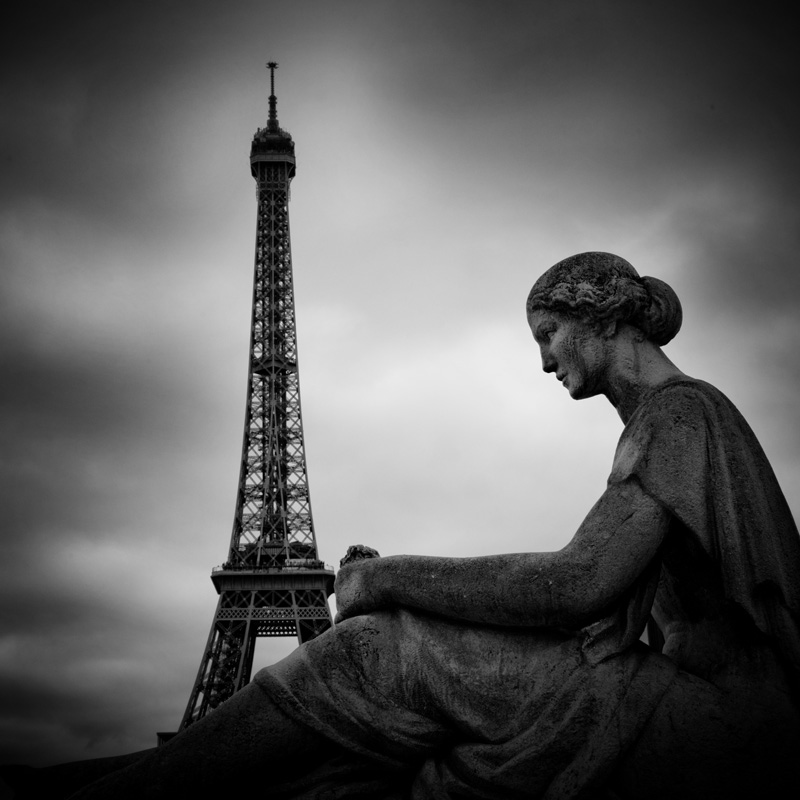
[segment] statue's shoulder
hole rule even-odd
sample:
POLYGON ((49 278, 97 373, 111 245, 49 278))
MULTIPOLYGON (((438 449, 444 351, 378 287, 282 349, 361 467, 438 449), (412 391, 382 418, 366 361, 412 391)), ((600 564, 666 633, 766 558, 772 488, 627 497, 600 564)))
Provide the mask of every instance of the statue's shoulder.
POLYGON ((623 481, 636 473, 643 481, 645 475, 660 483, 662 478, 675 485, 683 483, 677 477, 700 473, 704 470, 710 443, 720 438, 732 426, 739 427, 744 421, 724 394, 712 385, 704 381, 683 376, 668 381, 653 389, 643 400, 626 425, 619 440, 609 482, 623 481))
POLYGON ((730 402, 723 392, 708 382, 688 376, 681 376, 666 381, 653 389, 644 402, 655 400, 661 401, 682 398, 692 399, 696 401, 711 400, 717 401, 721 400, 730 402))
POLYGON ((743 416, 724 393, 705 381, 683 377, 665 383, 652 391, 635 411, 622 433, 615 456, 611 479, 622 480, 634 474, 644 481, 662 487, 661 492, 668 494, 679 492, 689 495, 696 494, 703 485, 709 491, 713 490, 714 475, 726 474, 732 470, 742 480, 755 481, 777 485, 767 458, 756 436, 743 416))
POLYGON ((626 432, 644 426, 696 427, 700 422, 709 423, 714 427, 724 418, 728 424, 735 419, 737 425, 744 420, 734 405, 724 393, 708 382, 686 376, 682 376, 665 382, 651 391, 644 399, 629 421, 626 432))

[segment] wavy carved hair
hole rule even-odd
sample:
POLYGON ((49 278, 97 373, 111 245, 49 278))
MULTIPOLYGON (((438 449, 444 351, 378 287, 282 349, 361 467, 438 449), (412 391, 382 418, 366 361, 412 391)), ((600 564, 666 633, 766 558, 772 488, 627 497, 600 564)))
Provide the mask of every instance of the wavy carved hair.
POLYGON ((572 256, 559 262, 548 270, 537 280, 528 296, 526 307, 528 317, 536 309, 563 313, 589 321, 601 323, 613 320, 629 324, 642 332, 646 338, 658 345, 665 345, 678 333, 682 322, 682 309, 678 297, 669 285, 659 279, 640 276, 630 263, 618 256, 602 252, 587 252, 572 256))

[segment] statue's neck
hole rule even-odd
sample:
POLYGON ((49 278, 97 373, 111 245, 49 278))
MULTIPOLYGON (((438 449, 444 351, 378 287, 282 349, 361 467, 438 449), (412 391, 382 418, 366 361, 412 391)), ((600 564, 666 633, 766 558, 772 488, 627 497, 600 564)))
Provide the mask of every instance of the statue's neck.
POLYGON ((658 345, 645 341, 630 341, 627 346, 620 348, 612 369, 609 372, 605 394, 616 410, 625 425, 648 394, 665 382, 687 376, 669 360, 658 345))

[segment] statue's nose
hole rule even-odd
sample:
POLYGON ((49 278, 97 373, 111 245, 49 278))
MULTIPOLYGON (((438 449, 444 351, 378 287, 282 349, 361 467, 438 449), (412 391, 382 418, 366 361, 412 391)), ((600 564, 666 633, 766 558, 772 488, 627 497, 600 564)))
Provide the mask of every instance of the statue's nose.
POLYGON ((550 352, 542 348, 541 352, 542 366, 543 371, 547 373, 555 371, 556 367, 556 362, 550 353, 550 352))

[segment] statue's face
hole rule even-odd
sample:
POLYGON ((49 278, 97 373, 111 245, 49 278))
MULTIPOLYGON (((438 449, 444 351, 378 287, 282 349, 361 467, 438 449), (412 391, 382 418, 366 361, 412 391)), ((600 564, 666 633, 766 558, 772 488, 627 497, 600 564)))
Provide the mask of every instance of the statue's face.
POLYGON ((553 372, 574 399, 581 399, 603 393, 609 364, 610 348, 609 340, 601 336, 594 325, 563 313, 535 310, 528 319, 535 340, 540 349, 542 368, 545 372, 553 372))

